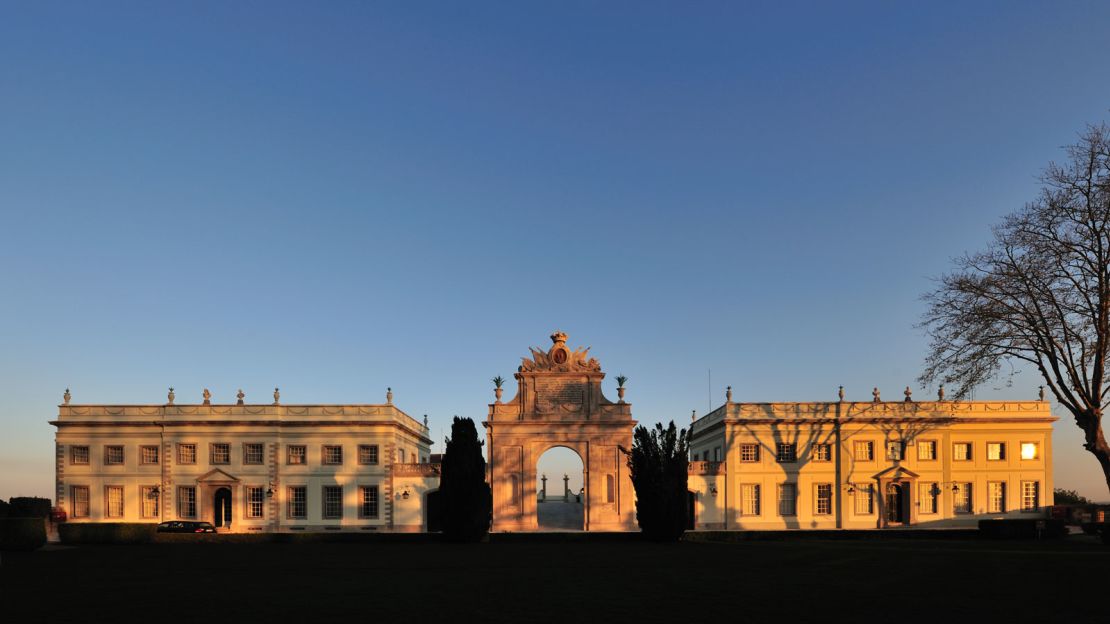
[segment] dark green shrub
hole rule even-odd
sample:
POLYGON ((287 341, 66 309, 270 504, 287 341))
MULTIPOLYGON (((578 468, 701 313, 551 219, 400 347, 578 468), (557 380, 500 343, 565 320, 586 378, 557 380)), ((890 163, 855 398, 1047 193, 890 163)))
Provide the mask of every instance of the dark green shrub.
POLYGON ((43 546, 46 542, 45 520, 41 518, 26 518, 9 517, 0 519, 0 550, 11 551, 28 551, 35 550, 43 546))
POLYGON ((1025 519, 994 519, 980 520, 978 524, 980 533, 983 537, 998 539, 1030 539, 1062 537, 1067 534, 1067 528, 1065 522, 1059 519, 1046 519, 1029 518, 1025 519))
POLYGON ((0 518, 4 518, 9 515, 9 511, 10 505, 6 502, 0 499, 0 518))
POLYGON ((9 501, 9 510, 7 515, 10 517, 33 518, 45 518, 49 516, 52 507, 52 503, 50 499, 35 497, 12 497, 9 501))
POLYGON ((485 466, 481 451, 481 446, 473 420, 455 416, 452 426, 451 438, 447 440, 441 470, 440 492, 443 508, 443 532, 446 537, 454 541, 479 541, 489 532, 492 516, 492 499, 489 485, 485 482, 485 466))
POLYGON ((688 432, 684 429, 678 430, 673 421, 666 428, 660 423, 650 430, 640 424, 634 432, 634 443, 631 451, 627 451, 630 474, 636 494, 637 521, 645 536, 655 541, 674 541, 681 537, 688 525, 688 432))
POLYGON ((158 526, 154 523, 63 523, 58 525, 60 541, 65 544, 125 544, 146 543, 151 542, 158 526))

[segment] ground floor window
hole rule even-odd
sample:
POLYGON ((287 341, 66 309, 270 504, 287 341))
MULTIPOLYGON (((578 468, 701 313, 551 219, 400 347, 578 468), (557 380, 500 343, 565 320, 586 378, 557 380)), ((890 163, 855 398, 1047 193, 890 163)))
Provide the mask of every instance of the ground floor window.
POLYGON ((246 505, 247 503, 246 516, 249 518, 263 518, 263 512, 264 492, 262 487, 258 486, 246 486, 246 505))
POLYGON ((159 516, 159 492, 157 486, 143 486, 141 489, 141 515, 145 518, 155 518, 159 516))
POLYGON ((304 486, 292 486, 288 488, 287 511, 289 518, 294 519, 305 519, 307 516, 307 488, 304 486))
POLYGON ((874 492, 873 485, 868 482, 863 484, 855 484, 853 488, 854 511, 856 515, 871 515, 874 511, 874 492))
POLYGON ((819 515, 828 515, 832 513, 832 484, 824 483, 826 484, 816 484, 816 502, 815 513, 819 515))
POLYGON ((1002 513, 1006 511, 1005 490, 1005 482, 988 482, 988 513, 1002 513))
POLYGON ((792 516, 796 515, 796 484, 792 483, 783 483, 778 485, 778 501, 779 515, 784 516, 792 516))
POLYGON ((197 513, 196 504, 196 488, 192 486, 180 486, 178 489, 178 515, 182 518, 195 518, 197 513))
POLYGON ((121 518, 124 514, 124 498, 122 486, 106 486, 105 491, 105 516, 109 518, 121 518))
POLYGON ((338 519, 342 518, 343 505, 342 504, 342 486, 323 486, 323 519, 338 519))
POLYGON ((756 516, 760 515, 760 488, 759 484, 741 484, 741 515, 748 516, 756 516))
POLYGON ((360 489, 360 517, 364 518, 375 519, 379 518, 379 490, 378 486, 362 486, 360 489))
POLYGON ((1039 495, 1039 482, 1035 481, 1022 481, 1022 511, 1036 511, 1038 507, 1039 495))
POLYGON ((89 486, 71 486, 71 492, 73 517, 78 518, 89 517, 89 486))
POLYGON ((973 509, 972 484, 968 482, 963 483, 957 483, 954 493, 954 513, 972 513, 973 509))
POLYGON ((923 483, 919 485, 919 491, 920 513, 925 514, 933 514, 937 513, 940 490, 937 483, 923 483))

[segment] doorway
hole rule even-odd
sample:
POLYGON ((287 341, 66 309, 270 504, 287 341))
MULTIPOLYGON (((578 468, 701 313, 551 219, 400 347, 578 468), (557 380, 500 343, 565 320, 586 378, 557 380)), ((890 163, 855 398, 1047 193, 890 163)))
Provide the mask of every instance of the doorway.
POLYGON ((534 495, 536 500, 537 526, 542 530, 555 531, 579 531, 584 530, 585 513, 584 464, 578 453, 567 447, 556 446, 547 450, 540 456, 536 467, 537 481, 534 495))
POLYGON ((213 525, 217 527, 231 526, 231 512, 232 507, 231 498, 231 489, 223 487, 216 490, 213 500, 213 508, 214 512, 213 525))
POLYGON ((902 525, 907 523, 906 486, 902 484, 891 483, 887 485, 886 492, 885 508, 888 525, 902 525))

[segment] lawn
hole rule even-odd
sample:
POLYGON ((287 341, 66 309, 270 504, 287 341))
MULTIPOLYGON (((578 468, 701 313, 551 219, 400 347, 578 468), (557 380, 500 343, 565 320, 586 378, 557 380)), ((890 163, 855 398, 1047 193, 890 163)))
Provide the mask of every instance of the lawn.
POLYGON ((757 541, 736 543, 508 542, 467 545, 424 543, 162 544, 60 548, 29 553, 4 553, 0 573, 0 591, 5 617, 31 607, 39 617, 5 621, 236 621, 335 621, 423 623, 441 621, 517 622, 732 621, 964 621, 1103 621, 1110 601, 1110 550, 1083 537, 1053 542, 1001 542, 931 539, 927 540, 757 541))

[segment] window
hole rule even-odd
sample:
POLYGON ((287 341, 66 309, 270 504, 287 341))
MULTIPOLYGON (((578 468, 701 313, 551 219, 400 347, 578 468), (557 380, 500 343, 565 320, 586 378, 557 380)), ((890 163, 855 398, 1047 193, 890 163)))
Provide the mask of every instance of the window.
POLYGON ((188 443, 177 444, 178 456, 178 464, 196 464, 196 444, 188 443))
POLYGON ((143 486, 141 489, 141 516, 144 518, 155 518, 159 516, 159 495, 157 486, 143 486))
POLYGON ((873 441, 856 441, 854 445, 855 451, 855 457, 856 461, 872 461, 874 458, 873 445, 873 441))
POLYGON ((1022 460, 1035 460, 1039 458, 1039 453, 1038 444, 1034 442, 1022 442, 1020 448, 1020 455, 1022 460))
POLYGON ((70 446, 70 454, 71 464, 76 465, 89 465, 89 448, 86 444, 81 446, 70 446))
POLYGON ((323 448, 322 463, 328 465, 337 465, 342 464, 343 460, 342 453, 342 446, 334 445, 325 445, 323 448))
POLYGON ((378 445, 359 445, 358 456, 359 464, 364 465, 377 465, 379 462, 379 449, 378 445))
POLYGON ((937 443, 933 440, 929 440, 927 441, 919 441, 917 445, 917 450, 918 460, 928 461, 937 459, 937 443))
POLYGON ((953 445, 953 461, 970 461, 972 458, 972 445, 968 442, 955 442, 953 445))
POLYGON ((262 487, 258 486, 246 486, 246 518, 263 518, 263 513, 264 492, 262 487))
POLYGON ((146 465, 159 463, 159 450, 158 446, 140 446, 141 456, 141 463, 146 465))
POLYGON ((105 486, 105 516, 109 518, 122 518, 124 514, 123 486, 105 486))
POLYGON ((122 465, 124 462, 124 447, 119 445, 114 445, 110 446, 105 446, 105 465, 122 465))
POLYGON ((955 487, 954 498, 954 513, 973 513, 972 483, 964 483, 957 483, 955 487))
MULTIPOLYGON (((405 463, 405 450, 403 449, 398 449, 398 462, 401 463, 405 463)), ((703 459, 705 459, 704 456, 703 459)))
POLYGON ((307 488, 304 486, 292 486, 288 488, 287 511, 288 517, 292 519, 305 519, 307 516, 307 488))
POLYGON ((903 441, 888 441, 886 445, 886 460, 899 461, 903 459, 903 441))
POLYGON ((377 519, 379 516, 379 491, 378 486, 362 486, 360 489, 360 501, 359 514, 361 518, 377 519))
POLYGON ((740 445, 739 449, 741 462, 750 463, 760 462, 759 444, 753 444, 745 443, 740 445))
POLYGON ((713 452, 713 460, 714 462, 718 462, 720 461, 721 451, 721 447, 717 446, 719 447, 714 447, 713 452))
POLYGON ((1039 499, 1039 482, 1035 481, 1022 481, 1022 498, 1021 507, 1022 511, 1037 511, 1039 499))
POLYGON ((1005 489, 1005 482, 988 482, 988 513, 1004 513, 1006 510, 1005 489))
POLYGON ((760 515, 760 484, 741 484, 740 488, 741 500, 741 515, 748 516, 756 516, 760 515))
POLYGON ((831 484, 816 484, 816 506, 815 513, 819 515, 828 515, 832 513, 832 488, 831 484))
POLYGON ((230 444, 226 443, 212 443, 210 446, 210 464, 230 464, 230 444))
POLYGON ((178 514, 180 518, 195 518, 197 514, 196 503, 196 488, 193 486, 178 486, 178 514))
POLYGON ((788 463, 796 461, 796 448, 794 444, 788 443, 778 443, 777 447, 776 460, 780 463, 788 463))
POLYGON ((89 486, 71 486, 72 510, 72 516, 76 518, 84 518, 89 516, 89 486))
POLYGON ((780 516, 792 516, 796 515, 796 485, 793 483, 783 483, 778 485, 778 510, 780 516))
POLYGON ((343 505, 342 504, 342 486, 323 486, 323 519, 338 519, 342 518, 343 505))
POLYGON ((263 463, 263 443, 245 443, 243 448, 244 452, 243 464, 259 465, 263 463))
POLYGON ((940 489, 938 483, 921 483, 919 486, 919 511, 923 514, 937 514, 938 508, 940 489))
POLYGON ((999 442, 987 442, 987 460, 1005 460, 1005 443, 999 442))
POLYGON ((826 462, 831 461, 831 444, 817 444, 814 448, 813 461, 822 462, 826 462))
POLYGON ((287 448, 287 464, 294 465, 302 465, 306 464, 306 446, 302 445, 289 445, 287 448))
POLYGON ((874 513, 874 493, 873 484, 867 483, 860 483, 853 486, 854 513, 858 515, 868 515, 874 513))

